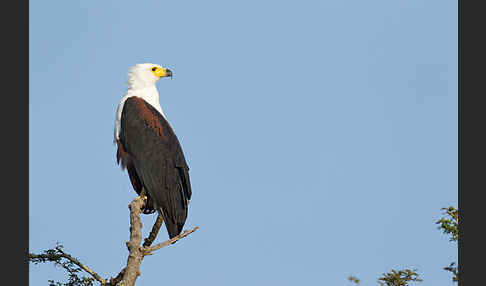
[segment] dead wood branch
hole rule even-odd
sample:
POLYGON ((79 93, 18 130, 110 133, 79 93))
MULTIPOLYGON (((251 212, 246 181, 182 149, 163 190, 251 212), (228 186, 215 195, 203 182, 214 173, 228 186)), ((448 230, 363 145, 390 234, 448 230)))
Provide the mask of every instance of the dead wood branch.
POLYGON ((141 233, 142 225, 140 215, 143 207, 146 202, 147 198, 144 196, 138 196, 131 202, 129 206, 130 212, 130 240, 126 244, 129 251, 129 255, 127 261, 127 265, 124 272, 122 280, 119 285, 122 286, 133 286, 137 278, 140 274, 139 268, 142 260, 143 254, 140 250, 140 248, 142 237, 142 231, 141 233))
POLYGON ((187 230, 175 237, 166 241, 155 245, 151 247, 144 247, 142 248, 144 253, 144 255, 148 255, 152 253, 154 251, 164 247, 170 244, 172 244, 181 239, 187 236, 198 229, 200 228, 197 226, 190 230, 187 230))
POLYGON ((129 255, 126 266, 115 279, 110 279, 110 281, 117 282, 116 279, 120 276, 122 277, 121 281, 113 285, 126 286, 133 286, 140 273, 140 265, 144 257, 144 256, 152 254, 152 252, 175 242, 187 236, 198 229, 200 227, 197 226, 190 230, 187 230, 175 237, 164 242, 151 247, 150 246, 155 239, 158 233, 163 221, 162 217, 159 215, 156 221, 149 236, 145 239, 144 246, 141 245, 142 232, 141 234, 142 224, 140 218, 140 214, 146 201, 146 196, 140 196, 135 198, 129 206, 130 212, 130 241, 126 243, 129 250, 129 255))
MULTIPOLYGON (((141 245, 142 237, 142 225, 140 215, 144 206, 147 202, 147 197, 143 195, 134 198, 129 205, 130 213, 130 239, 126 243, 129 253, 127 260, 127 266, 122 269, 115 278, 112 277, 108 279, 104 279, 90 268, 82 263, 77 259, 66 253, 62 250, 62 246, 58 246, 54 249, 50 249, 43 254, 33 254, 29 253, 29 261, 36 263, 47 262, 52 262, 59 263, 60 259, 64 258, 70 261, 69 263, 75 264, 81 269, 90 274, 94 278, 82 278, 93 281, 93 279, 97 281, 103 286, 133 286, 140 273, 140 265, 143 259, 147 255, 151 255, 153 251, 174 243, 179 240, 187 236, 198 229, 198 225, 191 230, 187 230, 175 237, 151 247, 151 245, 157 236, 163 222, 162 218, 159 214, 149 235, 144 241, 143 245, 141 245)), ((74 273, 80 270, 71 270, 70 265, 67 270, 74 273)), ((85 283, 91 283, 90 281, 85 283)))

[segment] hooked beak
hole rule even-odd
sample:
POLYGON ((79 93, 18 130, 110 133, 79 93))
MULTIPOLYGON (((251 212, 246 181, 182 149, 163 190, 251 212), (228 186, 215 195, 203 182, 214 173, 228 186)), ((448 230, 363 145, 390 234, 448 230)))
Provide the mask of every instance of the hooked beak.
POLYGON ((172 71, 170 69, 166 68, 158 68, 155 70, 153 70, 153 73, 160 78, 165 77, 172 77, 172 71))
POLYGON ((165 74, 166 72, 166 77, 168 77, 172 78, 172 71, 171 70, 167 68, 165 74))

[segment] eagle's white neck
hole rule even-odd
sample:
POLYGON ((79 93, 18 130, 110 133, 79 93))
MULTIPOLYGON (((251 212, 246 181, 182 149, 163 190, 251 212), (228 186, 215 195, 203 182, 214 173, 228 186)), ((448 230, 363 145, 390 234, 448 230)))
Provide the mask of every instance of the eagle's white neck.
POLYGON ((141 88, 136 88, 129 87, 124 97, 125 99, 134 96, 140 97, 150 104, 157 110, 165 117, 165 116, 159 102, 159 94, 157 89, 155 85, 151 85, 141 88))
POLYGON ((126 100, 130 97, 136 96, 140 97, 155 108, 165 119, 166 117, 160 105, 159 100, 159 93, 154 83, 153 85, 149 85, 138 88, 135 88, 132 86, 129 87, 126 93, 122 98, 118 106, 115 123, 115 140, 119 140, 119 135, 121 128, 121 115, 123 110, 123 106, 126 100))

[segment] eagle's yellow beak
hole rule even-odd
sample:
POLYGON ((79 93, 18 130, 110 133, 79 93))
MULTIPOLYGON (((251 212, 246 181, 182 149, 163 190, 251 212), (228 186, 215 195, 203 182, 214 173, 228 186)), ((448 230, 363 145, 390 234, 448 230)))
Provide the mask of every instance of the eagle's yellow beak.
POLYGON ((161 78, 164 77, 172 77, 172 71, 170 69, 166 68, 164 68, 156 67, 152 69, 153 74, 161 78))

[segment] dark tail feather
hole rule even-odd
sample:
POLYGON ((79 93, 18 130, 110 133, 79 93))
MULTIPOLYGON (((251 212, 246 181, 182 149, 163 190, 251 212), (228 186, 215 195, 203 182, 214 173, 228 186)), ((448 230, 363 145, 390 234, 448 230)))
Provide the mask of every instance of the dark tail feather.
POLYGON ((183 226, 183 224, 179 224, 172 222, 169 220, 164 220, 169 236, 170 239, 178 235, 182 232, 183 226))
POLYGON ((176 236, 180 234, 182 231, 184 223, 180 224, 179 224, 175 222, 169 217, 165 215, 162 208, 159 208, 159 214, 162 215, 169 237, 171 239, 176 236))

